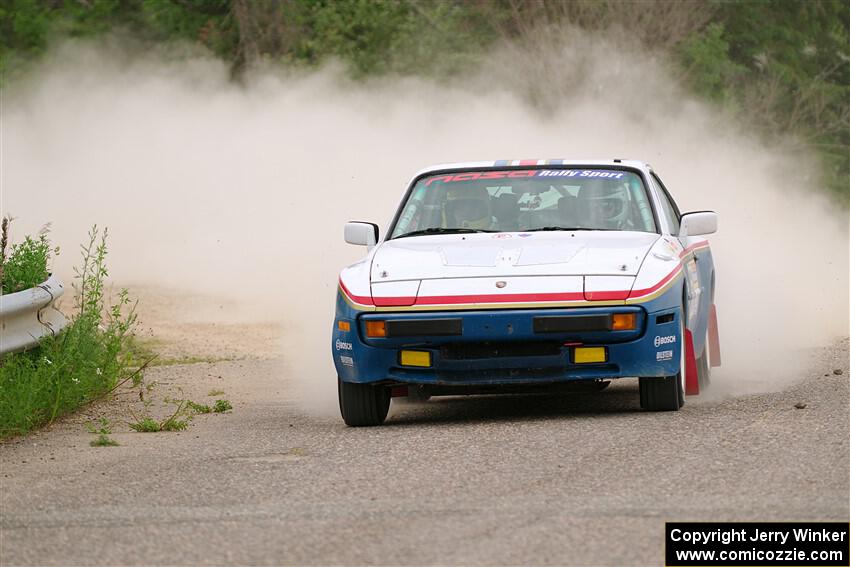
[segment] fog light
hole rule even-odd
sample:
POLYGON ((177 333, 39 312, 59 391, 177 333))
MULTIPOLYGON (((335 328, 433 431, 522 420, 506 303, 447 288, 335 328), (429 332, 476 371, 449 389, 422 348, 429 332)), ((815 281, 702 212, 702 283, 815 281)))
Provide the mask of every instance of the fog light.
POLYGON ((426 351, 418 351, 402 350, 400 353, 400 363, 402 366, 431 367, 431 353, 426 351))
POLYGON ((621 313, 612 315, 612 330, 634 330, 636 327, 636 322, 637 318, 635 313, 621 313))
POLYGON ((365 325, 366 329, 366 335, 373 338, 378 337, 386 337, 386 332, 385 321, 366 321, 365 325))
POLYGON ((607 352, 605 347, 577 347, 573 349, 573 362, 577 364, 590 363, 598 363, 607 361, 607 352))

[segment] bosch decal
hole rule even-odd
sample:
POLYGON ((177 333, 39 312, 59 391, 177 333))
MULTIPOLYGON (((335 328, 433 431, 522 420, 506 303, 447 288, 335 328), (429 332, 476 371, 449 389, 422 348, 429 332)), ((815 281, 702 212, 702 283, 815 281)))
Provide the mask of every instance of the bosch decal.
POLYGON ((340 341, 342 340, 337 339, 335 343, 336 350, 344 350, 349 351, 353 350, 353 346, 352 343, 348 342, 340 341))
POLYGON ((659 347, 662 345, 676 343, 676 335, 670 335, 668 336, 656 336, 654 339, 654 346, 659 347))

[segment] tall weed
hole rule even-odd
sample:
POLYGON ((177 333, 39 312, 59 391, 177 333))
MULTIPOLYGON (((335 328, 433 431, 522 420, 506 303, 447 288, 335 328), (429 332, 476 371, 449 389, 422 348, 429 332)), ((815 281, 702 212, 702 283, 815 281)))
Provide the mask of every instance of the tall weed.
POLYGON ((146 364, 137 359, 129 348, 136 322, 135 304, 130 299, 126 290, 122 290, 113 304, 106 306, 104 294, 106 276, 107 230, 99 231, 96 226, 90 230, 88 243, 82 246, 82 259, 74 283, 76 312, 63 333, 44 339, 37 348, 27 352, 8 355, 0 361, 0 437, 23 433, 50 422, 82 405, 107 394, 126 381, 139 379, 146 364))

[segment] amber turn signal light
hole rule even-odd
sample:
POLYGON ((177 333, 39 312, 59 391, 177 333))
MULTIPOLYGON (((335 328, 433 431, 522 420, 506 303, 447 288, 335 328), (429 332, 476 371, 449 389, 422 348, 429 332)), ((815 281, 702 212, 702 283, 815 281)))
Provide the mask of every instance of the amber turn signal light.
POLYGON ((637 317, 635 313, 621 313, 612 315, 612 330, 634 330, 636 326, 637 317))
POLYGON ((366 329, 366 333, 367 337, 375 338, 380 337, 386 337, 386 330, 385 321, 366 321, 365 325, 366 329))

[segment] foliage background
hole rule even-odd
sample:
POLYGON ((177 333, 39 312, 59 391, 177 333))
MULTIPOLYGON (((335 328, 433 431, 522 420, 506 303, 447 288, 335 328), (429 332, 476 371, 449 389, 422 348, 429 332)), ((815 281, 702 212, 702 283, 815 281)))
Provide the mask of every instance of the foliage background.
POLYGON ((815 153, 822 160, 824 179, 835 196, 846 205, 850 200, 850 7, 846 0, 661 0, 649 1, 611 0, 255 0, 1 0, 0 5, 0 73, 4 84, 15 80, 57 40, 119 33, 146 44, 187 44, 205 48, 229 63, 234 81, 256 64, 278 64, 293 67, 314 67, 330 59, 343 60, 355 80, 390 74, 430 76, 445 80, 483 59, 495 46, 509 42, 519 45, 533 43, 551 29, 566 35, 572 27, 626 37, 663 59, 687 89, 733 116, 768 140, 790 140, 802 151, 815 153))

